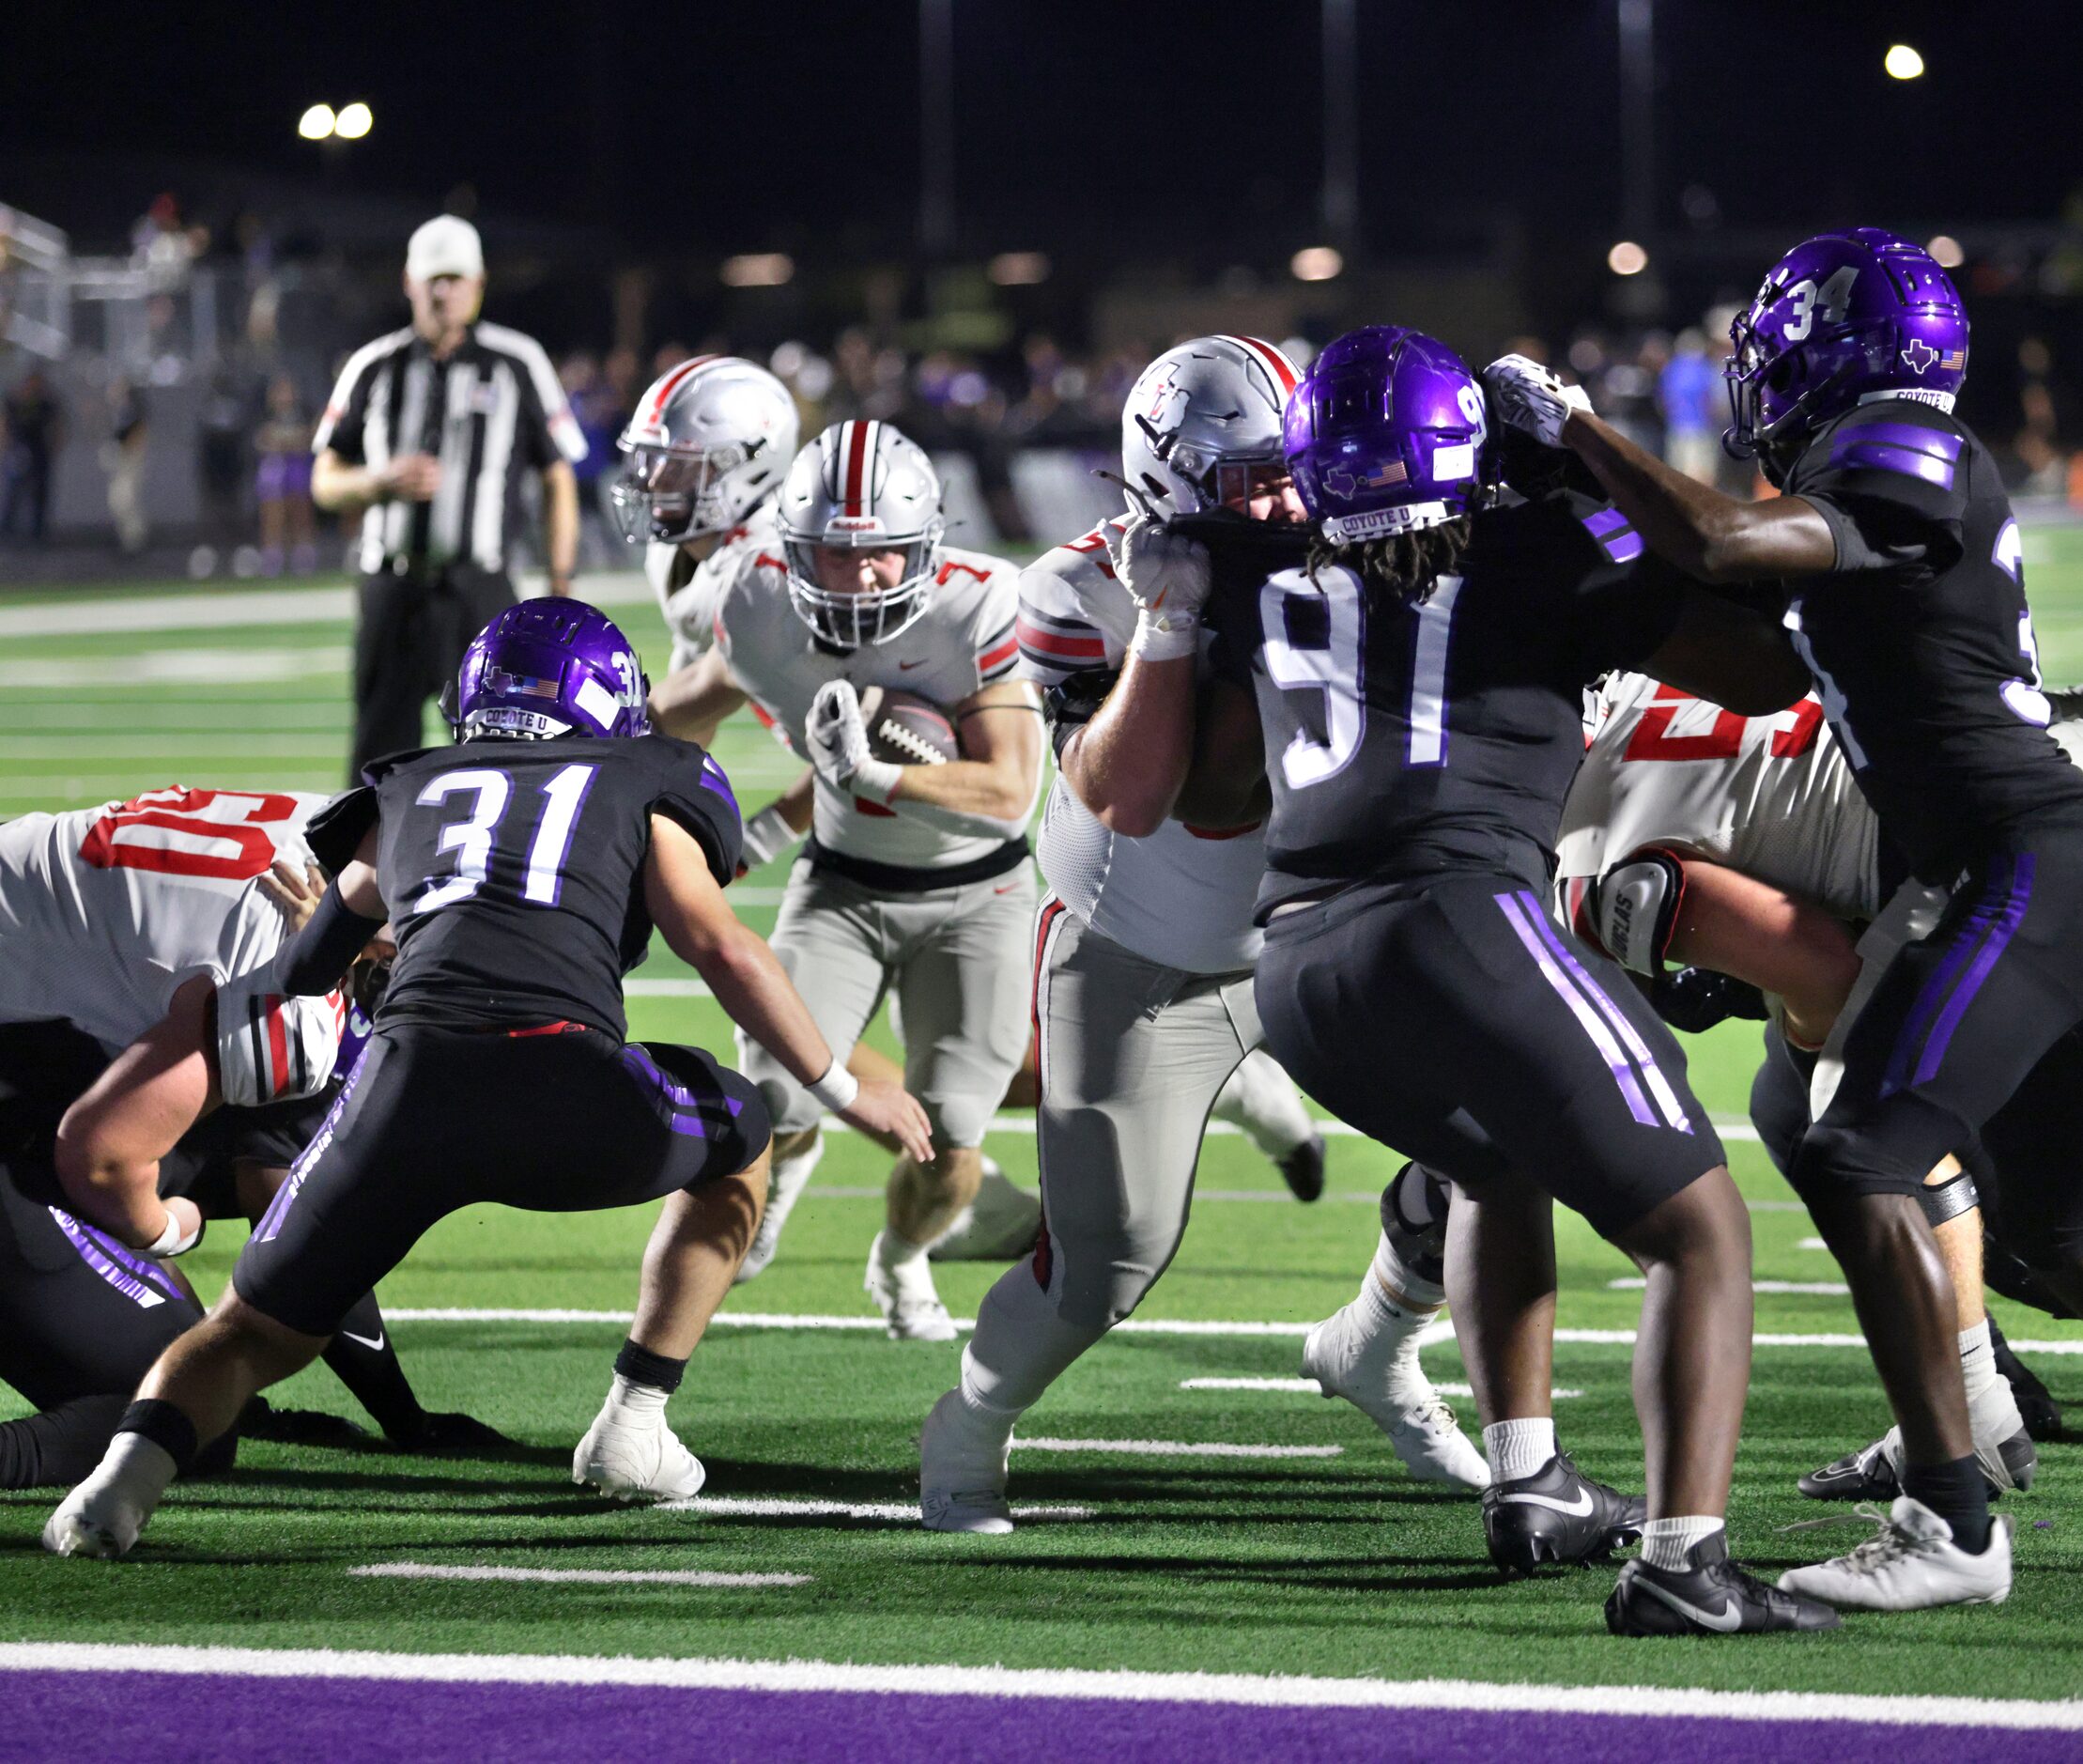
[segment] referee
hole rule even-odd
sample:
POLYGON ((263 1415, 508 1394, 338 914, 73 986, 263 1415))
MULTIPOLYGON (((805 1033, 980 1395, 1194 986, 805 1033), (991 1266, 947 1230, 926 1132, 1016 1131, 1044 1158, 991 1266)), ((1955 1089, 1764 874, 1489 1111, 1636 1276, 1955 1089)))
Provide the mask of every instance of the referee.
POLYGON ((423 746, 423 706, 455 673, 470 640, 516 596, 504 565, 522 469, 541 473, 551 594, 568 596, 579 529, 574 465, 587 451, 547 354, 532 337, 476 319, 486 284, 480 235, 467 221, 444 214, 417 228, 409 240, 403 278, 413 323, 367 344, 347 361, 314 437, 313 500, 344 517, 361 513, 359 616, 354 660, 355 724, 349 782, 378 755, 423 746))

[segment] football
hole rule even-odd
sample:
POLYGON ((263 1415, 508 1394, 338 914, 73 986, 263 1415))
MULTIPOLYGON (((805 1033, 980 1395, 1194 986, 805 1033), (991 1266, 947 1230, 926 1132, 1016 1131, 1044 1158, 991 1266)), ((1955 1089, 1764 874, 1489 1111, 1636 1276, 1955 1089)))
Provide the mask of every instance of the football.
POLYGON ((873 758, 900 765, 944 764, 961 757, 959 736, 946 708, 920 696, 894 689, 869 687, 860 695, 861 711, 873 758))

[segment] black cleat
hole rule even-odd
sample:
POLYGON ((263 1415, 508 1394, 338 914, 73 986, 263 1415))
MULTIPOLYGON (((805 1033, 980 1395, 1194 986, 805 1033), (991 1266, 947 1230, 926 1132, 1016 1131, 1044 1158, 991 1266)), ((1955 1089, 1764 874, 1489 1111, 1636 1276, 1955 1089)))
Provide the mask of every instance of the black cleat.
POLYGON ((1289 1190, 1297 1199, 1305 1202, 1316 1201, 1325 1189, 1326 1143, 1321 1134, 1313 1134, 1310 1137, 1278 1161, 1276 1166, 1289 1190))
MULTIPOLYGON (((1867 1501, 1887 1507, 1902 1493, 1897 1467, 1888 1447, 1896 1435, 1892 1433, 1798 1479, 1798 1490, 1809 1498, 1834 1501, 1867 1501)), ((2036 1478, 2039 1459, 2029 1430, 2022 1429, 1996 1447, 2007 1482, 1999 1484, 1990 1473, 1986 1447, 1978 1447, 1976 1454, 1983 1460, 1985 1491, 1990 1501, 1998 1498, 2008 1487, 2027 1492, 2036 1478)))
POLYGON ((1545 1565, 1569 1565, 1605 1559, 1612 1552, 1638 1539, 1646 1518, 1646 1502, 1582 1476, 1566 1453, 1559 1452, 1533 1476, 1493 1485, 1482 1493, 1482 1512, 1488 1550, 1493 1562, 1506 1572, 1530 1573, 1545 1565))
POLYGON ((1830 1630, 1842 1625, 1837 1611, 1825 1603, 1767 1586, 1728 1559, 1725 1533, 1720 1531, 1691 1547, 1685 1571, 1660 1570, 1639 1558, 1626 1563, 1605 1605, 1607 1627, 1615 1636, 1699 1635, 1830 1630))
POLYGON ((1989 1325, 1997 1369, 2008 1380, 2028 1434, 2034 1441, 2051 1441, 2059 1438, 2061 1431, 2061 1408, 2041 1380, 2019 1360, 1991 1317, 1989 1325))

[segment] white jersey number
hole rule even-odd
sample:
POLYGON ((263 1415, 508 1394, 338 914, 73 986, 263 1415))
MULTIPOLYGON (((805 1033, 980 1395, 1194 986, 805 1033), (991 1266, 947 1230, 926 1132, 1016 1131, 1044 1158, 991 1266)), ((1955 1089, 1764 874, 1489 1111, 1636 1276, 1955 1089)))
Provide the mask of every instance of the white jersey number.
MULTIPOLYGON (((472 897, 486 881, 498 830, 512 797, 512 781, 506 773, 491 768, 471 768, 440 774, 424 787, 417 800, 424 805, 440 804, 452 796, 470 792, 473 800, 466 819, 445 826, 437 843, 437 853, 458 851, 455 873, 444 878, 430 878, 411 911, 424 914, 472 897)), ((563 870, 581 806, 598 767, 577 763, 563 767, 539 787, 545 807, 528 849, 521 898, 532 904, 554 906, 560 899, 563 870)))

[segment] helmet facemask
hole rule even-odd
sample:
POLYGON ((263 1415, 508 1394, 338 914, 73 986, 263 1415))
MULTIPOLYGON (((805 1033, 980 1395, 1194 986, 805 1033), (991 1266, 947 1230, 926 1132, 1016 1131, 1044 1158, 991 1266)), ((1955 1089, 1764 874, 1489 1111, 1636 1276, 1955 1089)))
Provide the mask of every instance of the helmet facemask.
POLYGON ((811 536, 792 530, 782 536, 790 602, 798 618, 820 639, 844 650, 889 642, 910 627, 926 611, 939 568, 944 520, 936 516, 922 533, 907 536, 850 533, 811 536), (817 553, 819 549, 898 551, 904 557, 899 580, 892 587, 841 593, 823 587, 817 577, 817 553))
POLYGON ((724 490, 729 476, 747 464, 755 451, 733 442, 704 449, 622 443, 626 465, 609 493, 624 537, 632 545, 645 539, 667 544, 682 543, 726 531, 735 522, 724 490))

